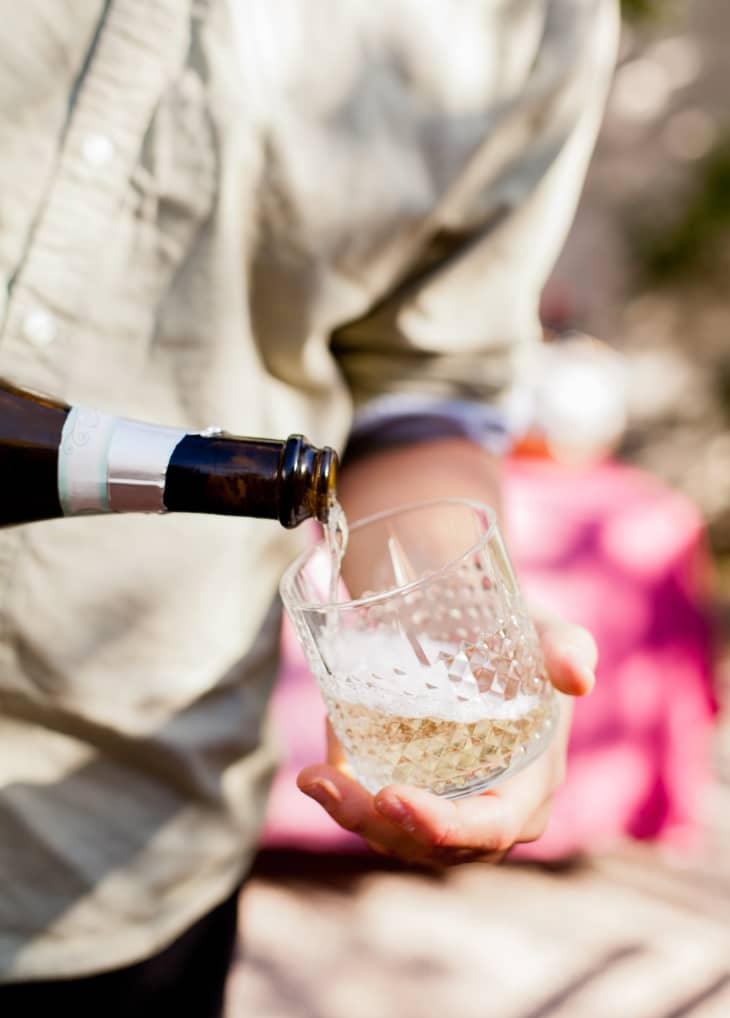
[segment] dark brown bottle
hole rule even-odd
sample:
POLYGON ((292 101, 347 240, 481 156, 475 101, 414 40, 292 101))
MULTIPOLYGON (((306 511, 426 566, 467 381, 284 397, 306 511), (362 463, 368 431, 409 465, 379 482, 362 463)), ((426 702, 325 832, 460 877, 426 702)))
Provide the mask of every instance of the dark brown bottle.
POLYGON ((293 527, 310 517, 326 522, 335 494, 338 465, 337 454, 328 447, 316 448, 298 434, 283 441, 237 437, 212 428, 198 434, 114 417, 95 410, 72 407, 0 381, 0 527, 69 515, 111 512, 191 512, 277 519, 284 527, 293 527))

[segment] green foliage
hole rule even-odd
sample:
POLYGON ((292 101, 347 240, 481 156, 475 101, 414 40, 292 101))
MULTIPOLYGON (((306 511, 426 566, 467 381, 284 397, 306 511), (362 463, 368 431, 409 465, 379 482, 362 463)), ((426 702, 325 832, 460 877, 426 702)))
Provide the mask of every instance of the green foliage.
POLYGON ((645 274, 653 282, 669 281, 701 270, 710 276, 722 241, 727 239, 730 223, 730 138, 715 147, 699 166, 696 186, 684 209, 674 223, 661 231, 644 230, 637 240, 637 252, 645 274))
POLYGON ((621 5, 622 15, 628 20, 640 20, 655 17, 663 13, 667 6, 667 0, 621 0, 621 5))

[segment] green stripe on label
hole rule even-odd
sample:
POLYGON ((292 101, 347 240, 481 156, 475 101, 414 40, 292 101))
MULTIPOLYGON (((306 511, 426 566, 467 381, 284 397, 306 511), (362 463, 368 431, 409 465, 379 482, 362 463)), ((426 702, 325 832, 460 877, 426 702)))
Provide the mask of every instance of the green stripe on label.
POLYGON ((117 422, 117 417, 81 407, 71 407, 63 426, 58 457, 58 490, 59 500, 64 515, 72 515, 111 512, 108 487, 108 460, 110 446, 117 422))

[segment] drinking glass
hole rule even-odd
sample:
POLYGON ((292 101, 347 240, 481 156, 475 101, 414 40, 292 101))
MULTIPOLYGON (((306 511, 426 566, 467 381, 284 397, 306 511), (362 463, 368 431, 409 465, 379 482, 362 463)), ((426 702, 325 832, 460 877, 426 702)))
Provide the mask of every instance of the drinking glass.
POLYGON ((325 539, 306 550, 287 570, 281 582, 281 594, 323 698, 329 718, 356 779, 372 793, 391 783, 406 783, 452 799, 477 793, 523 768, 544 750, 556 725, 557 700, 546 674, 542 653, 491 508, 474 500, 447 498, 401 506, 352 524, 338 584, 333 588, 332 575, 336 563, 325 539))

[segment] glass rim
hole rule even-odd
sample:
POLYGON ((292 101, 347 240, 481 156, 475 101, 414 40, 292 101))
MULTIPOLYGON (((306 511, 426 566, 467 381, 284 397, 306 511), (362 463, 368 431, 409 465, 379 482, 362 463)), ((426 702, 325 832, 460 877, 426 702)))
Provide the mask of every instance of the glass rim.
POLYGON ((334 609, 343 610, 370 606, 395 596, 405 595, 426 585, 464 561, 492 538, 498 527, 497 513, 490 505, 477 499, 454 497, 443 497, 416 501, 389 508, 359 519, 349 526, 349 534, 386 518, 410 511, 441 505, 457 505, 470 507, 484 513, 489 524, 479 539, 460 554, 421 578, 388 589, 345 601, 300 601, 291 605, 284 593, 285 587, 293 587, 293 579, 307 561, 325 542, 324 534, 311 546, 302 551, 284 571, 279 584, 280 595, 287 610, 315 612, 323 612, 334 609))

